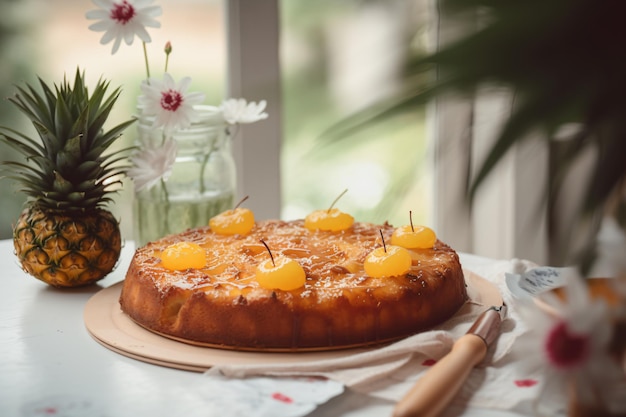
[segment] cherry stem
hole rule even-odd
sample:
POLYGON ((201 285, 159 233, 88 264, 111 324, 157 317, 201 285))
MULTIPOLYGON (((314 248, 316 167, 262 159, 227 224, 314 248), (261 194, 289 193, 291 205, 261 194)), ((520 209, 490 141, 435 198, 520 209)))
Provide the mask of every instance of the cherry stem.
POLYGON ((412 219, 412 211, 409 211, 410 223, 411 228, 412 232, 415 232, 412 219))
POLYGON ((269 247, 266 242, 262 239, 260 239, 260 241, 266 248, 269 254, 272 261, 272 263, 274 267, 276 266, 275 263, 273 255, 269 247))
POLYGON ((383 234, 382 229, 379 229, 380 234, 381 238, 383 244, 384 252, 387 253, 385 240, 383 234))
POLYGON ((330 212, 333 207, 342 196, 347 193, 348 189, 345 189, 332 203, 328 209, 328 212, 330 212))
POLYGON ((245 196, 242 200, 240 200, 234 208, 235 209, 239 208, 239 206, 249 198, 249 196, 245 196))

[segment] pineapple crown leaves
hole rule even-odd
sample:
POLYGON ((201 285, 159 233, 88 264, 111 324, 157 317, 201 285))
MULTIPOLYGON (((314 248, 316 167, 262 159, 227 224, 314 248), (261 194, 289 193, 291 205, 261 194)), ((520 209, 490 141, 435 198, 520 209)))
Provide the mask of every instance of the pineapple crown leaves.
POLYGON ((109 82, 100 79, 90 95, 84 81, 84 74, 77 69, 72 86, 65 77, 61 84, 51 87, 39 78, 40 91, 29 85, 17 87, 18 93, 9 99, 32 123, 38 134, 38 138, 33 138, 9 127, 0 127, 0 140, 14 148, 25 158, 25 162, 15 161, 3 161, 4 169, 10 173, 6 177, 16 180, 22 187, 22 191, 43 207, 51 209, 84 211, 96 208, 111 201, 107 195, 115 190, 113 185, 120 183, 129 166, 124 163, 132 147, 106 153, 108 149, 136 119, 130 119, 106 131, 103 127, 120 93, 120 87, 107 96, 109 82))

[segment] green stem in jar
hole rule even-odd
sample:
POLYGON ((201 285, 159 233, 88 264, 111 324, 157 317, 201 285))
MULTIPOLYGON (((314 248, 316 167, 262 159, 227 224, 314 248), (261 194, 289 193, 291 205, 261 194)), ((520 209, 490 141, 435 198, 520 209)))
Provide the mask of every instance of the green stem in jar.
POLYGON ((211 155, 216 149, 215 145, 213 145, 208 153, 205 154, 201 163, 200 170, 200 176, 199 180, 200 185, 199 187, 199 191, 201 195, 206 191, 205 176, 204 174, 205 172, 208 161, 211 155))
POLYGON ((142 41, 143 46, 144 60, 145 61, 147 80, 148 84, 149 84, 150 72, 148 58, 146 43, 145 40, 143 43, 142 41))
POLYGON ((162 178, 160 179, 161 187, 163 192, 165 207, 164 220, 164 224, 166 233, 164 234, 169 234, 170 232, 169 217, 170 206, 169 195, 166 185, 166 181, 162 178))

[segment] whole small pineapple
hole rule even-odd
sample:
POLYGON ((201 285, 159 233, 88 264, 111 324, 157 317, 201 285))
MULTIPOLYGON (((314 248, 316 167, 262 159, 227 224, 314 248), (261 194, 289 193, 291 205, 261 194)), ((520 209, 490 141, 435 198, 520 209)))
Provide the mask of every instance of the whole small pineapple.
POLYGON ((128 167, 123 162, 125 149, 105 153, 113 143, 134 120, 129 120, 107 131, 102 128, 120 94, 119 87, 107 96, 108 82, 101 79, 90 96, 85 83, 84 74, 77 70, 72 86, 65 77, 61 84, 51 88, 39 78, 41 92, 27 84, 25 88, 18 87, 18 93, 9 99, 33 123, 39 138, 33 138, 8 127, 0 127, 0 139, 21 153, 26 161, 2 161, 7 177, 17 181, 28 198, 22 213, 13 228, 13 237, 16 253, 25 271, 48 284, 58 287, 72 287, 90 284, 101 279, 114 269, 121 251, 121 237, 118 220, 102 207, 111 200, 109 194, 115 191, 112 186, 119 184, 128 167))

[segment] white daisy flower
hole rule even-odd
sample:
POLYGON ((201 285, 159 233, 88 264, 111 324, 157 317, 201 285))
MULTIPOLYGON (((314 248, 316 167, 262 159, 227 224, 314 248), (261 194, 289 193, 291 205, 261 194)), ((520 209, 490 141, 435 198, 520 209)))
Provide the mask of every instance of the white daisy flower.
POLYGON ((114 41, 112 50, 112 54, 116 54, 123 39, 128 46, 132 44, 135 36, 139 37, 142 41, 147 43, 152 40, 145 27, 152 27, 156 28, 160 27, 160 23, 153 18, 160 16, 162 11, 160 6, 151 6, 152 0, 93 0, 93 3, 100 9, 88 11, 86 14, 87 19, 99 21, 89 26, 89 29, 96 32, 104 32, 100 42, 104 44, 114 41))
POLYGON ((175 140, 171 139, 167 139, 161 147, 154 147, 144 143, 140 150, 131 159, 133 166, 128 170, 127 175, 134 181, 136 192, 140 192, 144 189, 149 189, 155 185, 162 179, 166 181, 170 176, 177 153, 177 144, 175 140))
POLYGON ((610 309, 605 300, 591 298, 584 279, 574 274, 565 276, 564 299, 559 298, 552 292, 543 293, 539 298, 546 304, 541 308, 531 302, 517 306, 524 325, 530 330, 516 341, 516 351, 522 355, 520 364, 529 372, 540 371, 545 377, 538 403, 539 407, 543 399, 552 396, 565 396, 569 390, 575 386, 578 400, 585 404, 597 406, 607 406, 614 402, 614 387, 624 383, 624 376, 616 362, 610 355, 608 347, 613 331, 613 323, 610 309))
POLYGON ((230 99, 224 100, 220 107, 224 118, 226 122, 233 125, 236 124, 243 124, 252 123, 261 120, 266 119, 269 115, 264 111, 267 104, 265 100, 260 101, 258 104, 254 102, 247 103, 245 99, 241 98, 239 99, 230 99))
POLYGON ((186 93, 191 81, 191 77, 184 77, 177 86, 173 78, 166 72, 161 80, 151 78, 148 82, 142 83, 141 88, 143 94, 138 98, 143 116, 154 116, 153 128, 163 127, 164 131, 168 134, 177 129, 184 129, 190 126, 192 122, 196 121, 199 115, 193 106, 203 102, 205 97, 203 93, 196 92, 186 93))

